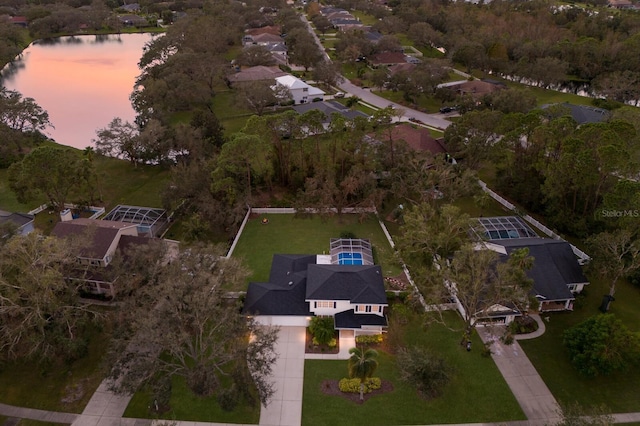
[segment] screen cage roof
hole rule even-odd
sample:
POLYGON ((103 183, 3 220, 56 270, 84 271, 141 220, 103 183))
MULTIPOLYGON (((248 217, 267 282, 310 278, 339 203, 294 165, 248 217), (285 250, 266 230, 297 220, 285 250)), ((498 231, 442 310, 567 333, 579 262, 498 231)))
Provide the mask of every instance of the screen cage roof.
POLYGON ((362 265, 374 265, 371 244, 368 239, 355 239, 335 238, 330 240, 330 248, 331 264, 339 264, 339 255, 342 253, 359 253, 362 257, 362 265))
POLYGON ((506 216, 502 217, 490 217, 486 218, 482 217, 477 219, 479 226, 476 231, 483 239, 490 240, 518 239, 521 238, 536 238, 538 236, 525 222, 522 218, 515 216, 506 216))
POLYGON ((163 209, 123 205, 118 205, 113 209, 102 219, 105 220, 130 223, 138 225, 139 233, 147 234, 151 237, 157 237, 166 227, 168 223, 166 212, 167 211, 163 209))

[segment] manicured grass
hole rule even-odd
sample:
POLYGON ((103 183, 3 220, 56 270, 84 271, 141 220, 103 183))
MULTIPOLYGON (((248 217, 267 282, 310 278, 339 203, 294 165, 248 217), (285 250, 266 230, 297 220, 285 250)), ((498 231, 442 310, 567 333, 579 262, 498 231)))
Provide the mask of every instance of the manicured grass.
MULTIPOLYGON (((442 102, 432 97, 428 97, 422 94, 417 101, 417 105, 413 104, 409 104, 408 107, 414 109, 429 113, 437 113, 442 105, 442 102)), ((379 91, 371 91, 375 94, 391 101, 401 104, 406 105, 408 104, 406 100, 404 100, 403 93, 399 91, 395 92, 387 90, 379 91)))
MULTIPOLYGON (((478 348, 467 353, 459 344, 460 335, 441 325, 432 325, 424 329, 420 320, 416 318, 405 328, 405 344, 424 346, 443 357, 455 370, 454 376, 441 397, 428 401, 420 398, 414 388, 399 380, 399 373, 395 363, 395 356, 380 351, 379 364, 375 376, 392 382, 394 391, 373 397, 360 406, 339 396, 323 394, 321 385, 323 380, 338 380, 347 376, 347 361, 305 360, 303 407, 303 426, 345 424, 358 425, 429 424, 494 422, 526 419, 519 406, 490 357, 482 357, 478 348)), ((481 347, 479 337, 473 336, 473 348, 481 347)), ((460 321, 453 313, 447 320, 460 321)))
POLYGON ((362 222, 359 215, 343 214, 324 219, 317 215, 312 215, 303 218, 288 214, 272 214, 268 215, 260 215, 248 221, 232 256, 242 258, 253 273, 249 281, 267 282, 273 255, 278 253, 295 254, 329 254, 330 238, 339 238, 342 232, 351 232, 359 238, 366 238, 370 239, 374 247, 377 260, 386 276, 394 276, 399 274, 401 270, 399 265, 395 264, 392 258, 393 253, 376 218, 372 215, 366 217, 362 222), (261 218, 267 218, 270 222, 266 225, 261 223, 261 218))
POLYGON ((504 207, 488 195, 487 194, 486 206, 479 206, 476 199, 472 197, 467 197, 458 199, 452 204, 460 208, 461 212, 468 214, 471 218, 484 216, 485 217, 513 215, 514 213, 510 212, 504 207))
POLYGON ((109 339, 108 333, 95 330, 90 341, 87 356, 69 365, 53 365, 49 366, 39 365, 34 361, 24 360, 3 364, 0 369, 0 402, 12 405, 47 410, 77 413, 81 413, 103 378, 102 373, 99 368, 101 360, 108 347, 109 339), (63 403, 62 400, 73 387, 82 386, 82 397, 71 403, 63 403))
MULTIPOLYGON (((174 377, 172 384, 172 395, 170 401, 171 410, 163 414, 159 418, 171 420, 178 419, 184 421, 201 421, 223 423, 257 424, 260 416, 260 406, 258 402, 253 408, 245 403, 239 404, 234 411, 224 411, 218 404, 215 396, 203 397, 198 397, 189 390, 182 378, 174 377)), ((152 395, 146 391, 138 391, 133 397, 124 413, 124 417, 143 418, 150 418, 149 406, 152 402, 152 395)))
POLYGON ((160 193, 169 181, 169 171, 166 167, 146 165, 139 165, 135 167, 129 162, 111 158, 99 157, 95 159, 99 177, 99 193, 108 212, 112 208, 119 204, 125 204, 149 207, 162 207, 160 193))
POLYGON ((367 14, 364 12, 356 10, 351 10, 350 13, 358 19, 365 25, 371 26, 378 22, 376 18, 374 16, 367 14))
MULTIPOLYGON (((570 363, 567 352, 562 343, 562 334, 564 330, 592 316, 600 313, 598 309, 603 295, 608 293, 608 285, 600 280, 589 276, 591 283, 585 290, 587 294, 583 301, 578 302, 574 312, 542 315, 549 318, 544 335, 534 340, 520 341, 520 344, 557 400, 562 403, 570 403, 576 401, 585 406, 606 405, 611 412, 640 412, 640 398, 638 398, 638 383, 640 383, 640 370, 637 365, 624 373, 618 373, 608 376, 589 379, 579 375, 576 369, 570 363)), ((617 286, 616 299, 611 305, 610 312, 620 319, 633 331, 640 331, 640 312, 637 308, 640 304, 640 288, 623 281, 617 286)))

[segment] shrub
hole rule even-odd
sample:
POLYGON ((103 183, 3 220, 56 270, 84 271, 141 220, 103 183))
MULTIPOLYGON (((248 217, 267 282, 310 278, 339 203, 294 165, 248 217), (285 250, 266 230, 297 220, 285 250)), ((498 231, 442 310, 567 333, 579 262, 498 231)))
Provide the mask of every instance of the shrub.
POLYGON ((340 233, 340 238, 343 239, 357 239, 357 237, 353 232, 349 231, 344 231, 340 233))
MULTIPOLYGON (((360 393, 360 379, 356 378, 350 379, 344 378, 339 381, 339 387, 340 391, 347 393, 360 393)), ((381 389, 381 379, 376 377, 368 379, 364 382, 364 393, 369 393, 374 390, 381 389)))
POLYGON ((224 411, 233 411, 236 407, 238 403, 239 398, 239 394, 234 383, 231 387, 222 389, 218 392, 217 399, 218 403, 224 411))
POLYGON ((377 344, 382 343, 383 339, 383 335, 382 334, 379 334, 375 335, 361 335, 356 337, 355 339, 357 344, 377 344))
POLYGON ((564 331, 563 336, 563 344, 567 347, 572 364, 583 374, 591 377, 609 374, 615 371, 625 371, 630 365, 640 359, 640 338, 637 333, 631 331, 618 319, 612 314, 602 314, 590 318, 564 331))
POLYGON ((334 325, 334 321, 332 317, 320 317, 316 316, 311 319, 309 327, 309 330, 314 337, 314 344, 323 345, 328 344, 334 337, 335 332, 334 325))
POLYGON ((415 386, 420 394, 427 398, 433 398, 441 395, 445 387, 450 380, 453 373, 452 368, 441 358, 434 355, 424 348, 416 347, 400 349, 397 358, 397 364, 400 371, 400 375, 402 380, 415 386))
POLYGON ((513 321, 509 324, 508 329, 511 334, 524 334, 533 332, 537 330, 539 326, 535 319, 529 316, 525 316, 521 317, 518 317, 513 321))

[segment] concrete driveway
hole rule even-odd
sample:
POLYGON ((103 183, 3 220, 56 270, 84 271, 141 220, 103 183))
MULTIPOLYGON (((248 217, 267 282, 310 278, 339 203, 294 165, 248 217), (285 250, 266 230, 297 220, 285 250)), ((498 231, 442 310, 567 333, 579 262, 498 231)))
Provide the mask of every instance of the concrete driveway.
POLYGON ((301 424, 304 368, 305 348, 305 327, 299 326, 281 326, 278 341, 276 345, 276 351, 279 356, 273 370, 272 379, 275 383, 276 391, 271 401, 267 407, 262 405, 259 424, 265 426, 297 426, 301 424))

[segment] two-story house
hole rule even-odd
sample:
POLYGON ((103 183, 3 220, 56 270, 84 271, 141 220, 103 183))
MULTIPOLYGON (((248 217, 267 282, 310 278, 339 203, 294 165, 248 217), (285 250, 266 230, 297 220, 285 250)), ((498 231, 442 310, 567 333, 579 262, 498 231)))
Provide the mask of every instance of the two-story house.
POLYGON ((312 316, 330 316, 334 318, 334 325, 337 330, 357 335, 382 333, 386 330, 387 322, 385 311, 388 305, 381 268, 366 261, 367 255, 357 250, 353 252, 342 251, 340 255, 331 260, 332 256, 324 255, 296 255, 278 254, 274 255, 268 283, 250 283, 245 301, 243 312, 254 317, 263 324, 280 325, 299 325, 306 326, 312 316))
POLYGON ((291 75, 287 75, 275 78, 276 86, 274 86, 274 91, 279 92, 277 85, 285 89, 293 100, 295 105, 311 102, 316 99, 323 100, 324 98, 325 92, 318 88, 311 86, 305 82, 291 75))

